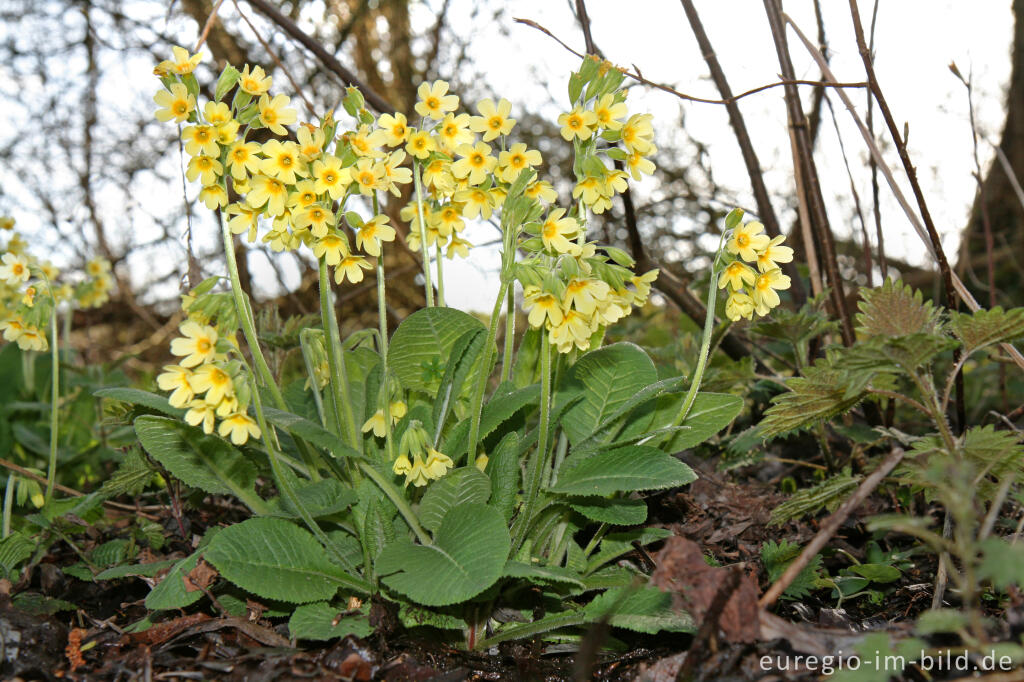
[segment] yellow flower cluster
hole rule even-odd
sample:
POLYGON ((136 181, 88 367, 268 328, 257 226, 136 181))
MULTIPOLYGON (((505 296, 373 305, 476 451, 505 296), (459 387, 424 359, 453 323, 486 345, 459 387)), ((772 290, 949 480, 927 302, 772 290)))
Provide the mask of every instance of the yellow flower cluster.
MULTIPOLYGON (((46 351, 49 347, 47 333, 53 307, 59 305, 86 307, 98 307, 107 301, 113 284, 108 261, 98 258, 88 262, 83 273, 76 273, 77 284, 62 280, 60 271, 49 261, 39 261, 28 252, 26 241, 13 232, 2 249, 0 259, 0 329, 6 341, 17 343, 22 350, 46 351)), ((0 229, 13 230, 14 218, 0 216, 0 229)))
POLYGON ((216 328, 191 317, 179 326, 180 336, 171 342, 171 354, 182 358, 177 365, 166 365, 156 381, 160 389, 171 393, 168 400, 173 407, 187 408, 184 421, 194 426, 201 426, 206 434, 213 433, 216 419, 221 419, 217 433, 238 445, 244 444, 250 437, 259 438, 261 434, 260 428, 247 413, 249 390, 239 373, 237 363, 229 363, 225 348, 233 346, 233 340, 221 338, 216 328))
POLYGON ((790 289, 791 279, 780 271, 777 263, 787 263, 793 261, 793 250, 789 247, 780 245, 786 237, 769 238, 760 222, 752 221, 735 229, 726 244, 726 252, 739 257, 726 265, 719 278, 718 286, 723 289, 727 287, 731 290, 726 303, 726 315, 730 320, 751 319, 755 312, 760 316, 765 316, 773 308, 781 304, 777 291, 790 289), (757 271, 747 264, 757 262, 757 271))
POLYGON ((430 481, 443 477, 454 464, 450 457, 436 450, 430 443, 429 436, 419 420, 412 420, 400 440, 398 457, 393 464, 393 474, 406 476, 406 486, 411 484, 417 487, 425 486, 430 481))

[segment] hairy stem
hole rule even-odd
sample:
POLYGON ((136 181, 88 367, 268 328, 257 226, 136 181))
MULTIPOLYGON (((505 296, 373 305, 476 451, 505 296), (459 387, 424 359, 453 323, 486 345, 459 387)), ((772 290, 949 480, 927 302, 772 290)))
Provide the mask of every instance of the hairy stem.
POLYGON ((512 379, 512 358, 514 350, 515 318, 515 290, 514 283, 508 288, 506 311, 506 321, 501 379, 502 382, 508 381, 512 379))
POLYGON ((528 464, 527 488, 522 510, 514 531, 512 550, 514 555, 524 541, 535 511, 534 507, 539 493, 547 457, 547 443, 550 415, 551 381, 551 345, 547 337, 541 340, 541 395, 539 432, 537 448, 528 464))
POLYGON ((423 266, 424 282, 426 303, 427 307, 434 307, 434 302, 433 289, 431 281, 431 275, 429 266, 430 262, 426 236, 426 229, 423 208, 422 185, 421 181, 420 166, 418 162, 414 160, 413 167, 413 172, 417 213, 418 218, 423 266))
POLYGON ((419 523, 417 517, 408 503, 402 495, 389 480, 370 464, 365 462, 359 462, 361 471, 376 484, 395 506, 422 545, 432 545, 432 540, 419 523))
POLYGON ((50 445, 47 482, 44 500, 49 501, 53 494, 56 477, 59 430, 59 401, 60 397, 59 386, 60 365, 58 339, 58 323, 56 301, 54 301, 51 316, 51 394, 50 417, 50 445))

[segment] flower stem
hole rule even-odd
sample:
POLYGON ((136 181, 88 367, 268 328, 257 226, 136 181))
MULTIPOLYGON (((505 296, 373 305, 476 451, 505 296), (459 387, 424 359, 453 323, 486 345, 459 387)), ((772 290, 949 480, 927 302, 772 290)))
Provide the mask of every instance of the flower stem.
POLYGON ((514 350, 515 318, 515 288, 514 283, 510 287, 507 294, 506 317, 506 323, 504 343, 504 350, 501 379, 502 382, 508 381, 512 379, 512 358, 514 350))
POLYGON ((8 474, 5 490, 3 506, 3 511, 2 526, 0 526, 0 539, 6 538, 11 533, 11 523, 14 495, 14 491, 17 481, 13 472, 8 474))
POLYGON ((517 552, 525 538, 530 526, 542 480, 548 452, 547 443, 550 417, 551 379, 551 345, 548 338, 541 338, 541 395, 539 431, 537 447, 528 465, 527 488, 523 506, 513 532, 512 553, 517 552))
POLYGON ((362 451, 359 433, 356 427, 352 406, 347 394, 348 390, 347 370, 342 353, 339 327, 334 307, 328 268, 325 258, 319 260, 319 280, 321 313, 324 329, 336 421, 340 426, 342 431, 341 436, 347 439, 350 445, 358 451, 362 451))
POLYGON ((311 352, 309 345, 310 341, 308 332, 314 331, 310 329, 303 329, 300 333, 300 346, 304 363, 306 369, 318 414, 322 425, 328 429, 328 425, 323 400, 320 390, 311 352))
POLYGON ((422 187, 419 162, 414 160, 413 167, 413 171, 415 192, 419 225, 421 248, 423 260, 423 268, 426 303, 427 307, 434 307, 434 302, 433 290, 429 265, 430 260, 428 250, 426 235, 426 228, 423 210, 422 187))
MULTIPOLYGON (((389 463, 395 459, 390 410, 389 369, 388 355, 389 351, 389 339, 386 302, 386 291, 383 246, 381 246, 381 251, 376 264, 379 332, 379 345, 383 380, 381 386, 383 394, 382 409, 384 418, 386 451, 389 463)), ((377 194, 373 193, 373 207, 375 215, 380 212, 377 194)))
POLYGON ((438 288, 437 292, 438 296, 438 305, 442 307, 446 307, 444 288, 443 263, 442 250, 439 242, 435 244, 436 248, 436 263, 438 283, 438 288))
POLYGON ((52 497, 55 485, 57 462, 59 431, 59 401, 60 397, 59 388, 60 365, 58 339, 58 321, 56 301, 54 299, 51 315, 51 389, 50 424, 50 446, 47 483, 44 500, 49 501, 52 497))
MULTIPOLYGON (((709 284, 709 290, 707 302, 707 310, 699 357, 689 389, 672 424, 675 427, 681 426, 691 410, 701 384, 710 352, 710 346, 714 330, 715 308, 719 274, 717 268, 713 266, 709 284)), ((669 432, 665 437, 666 442, 671 440, 673 432, 669 432)))
POLYGON ((495 342, 499 316, 509 285, 507 277, 503 274, 499 293, 492 311, 488 332, 484 347, 482 361, 472 399, 471 406, 471 424, 468 443, 468 463, 475 460, 478 441, 484 395, 492 361, 491 350, 495 342))

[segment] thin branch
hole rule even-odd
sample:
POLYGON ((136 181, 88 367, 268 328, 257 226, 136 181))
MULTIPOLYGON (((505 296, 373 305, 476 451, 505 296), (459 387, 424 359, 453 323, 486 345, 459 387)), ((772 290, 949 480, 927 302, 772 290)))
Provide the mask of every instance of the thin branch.
MULTIPOLYGON (((678 91, 669 86, 648 80, 638 73, 620 69, 625 76, 643 84, 668 93, 687 101, 709 104, 723 105, 763 91, 782 86, 795 85, 806 85, 836 88, 867 88, 868 82, 857 82, 843 83, 796 79, 784 80, 765 85, 743 92, 728 99, 710 99, 693 96, 678 91)), ((513 18, 514 21, 534 28, 549 36, 567 50, 581 59, 586 56, 570 47, 546 28, 532 20, 520 18, 513 18)), ((248 0, 253 2, 258 0, 248 0)))

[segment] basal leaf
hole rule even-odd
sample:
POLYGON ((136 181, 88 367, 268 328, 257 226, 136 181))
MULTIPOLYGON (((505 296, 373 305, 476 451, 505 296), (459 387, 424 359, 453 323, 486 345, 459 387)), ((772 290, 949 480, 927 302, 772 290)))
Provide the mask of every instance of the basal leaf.
POLYGON ((606 563, 636 549, 633 543, 645 545, 664 539, 673 535, 672 531, 660 528, 642 528, 607 534, 602 540, 596 553, 592 555, 587 562, 586 574, 591 574, 606 563))
POLYGON ((577 444, 593 434, 600 424, 630 400, 633 396, 658 380, 657 371, 652 361, 642 349, 632 343, 617 343, 585 354, 572 368, 563 386, 559 387, 559 393, 567 396, 573 393, 581 393, 582 399, 564 413, 561 422, 571 444, 577 444))
POLYGON ((303 417, 288 412, 265 406, 264 413, 268 422, 293 434, 319 447, 324 448, 338 458, 347 457, 365 459, 362 454, 346 444, 336 435, 325 429, 320 425, 303 417))
POLYGON ((201 599, 205 595, 199 590, 187 591, 184 578, 195 569, 202 554, 201 549, 176 563, 166 575, 150 592, 145 599, 145 607, 151 610, 169 610, 183 608, 192 604, 201 599))
MULTIPOLYGON (((358 501, 358 496, 354 490, 346 486, 336 479, 324 479, 315 482, 303 481, 296 483, 296 494, 302 501, 303 506, 314 518, 318 518, 342 512, 358 501)), ((276 498, 269 501, 266 515, 294 519, 302 518, 299 511, 293 508, 286 498, 276 498)))
POLYGON ((482 352, 486 338, 485 331, 480 327, 466 332, 453 343, 452 349, 439 390, 435 398, 433 410, 433 421, 439 433, 445 422, 450 409, 462 392, 466 378, 482 352))
POLYGON ((743 409, 743 398, 728 394, 701 392, 696 397, 692 407, 683 424, 684 430, 679 431, 669 439, 665 449, 671 452, 678 452, 699 445, 727 427, 743 409))
POLYGON ((438 386, 443 375, 443 365, 450 357, 451 350, 458 338, 468 331, 475 329, 486 330, 482 322, 468 314, 452 308, 432 307, 419 310, 403 320, 392 336, 388 354, 389 368, 399 379, 403 388, 433 392, 438 386), (436 366, 439 371, 431 370, 436 366))
POLYGON ((585 584, 578 573, 567 568, 558 566, 550 566, 538 564, 509 561, 504 568, 503 577, 521 578, 531 581, 565 583, 580 588, 584 588, 585 584))
POLYGON ((473 465, 451 470, 447 475, 430 486, 425 493, 419 506, 418 515, 421 524, 430 531, 437 531, 450 510, 464 504, 476 503, 485 505, 491 494, 491 479, 473 465))
POLYGON ((549 488, 551 492, 573 495, 603 496, 611 493, 661 489, 684 485, 697 479, 691 468, 674 457, 652 446, 634 445, 601 452, 593 456, 568 458, 559 470, 557 482, 549 488))
POLYGON ((165 396, 138 389, 125 387, 100 388, 92 393, 96 396, 116 400, 142 406, 168 415, 172 417, 180 418, 185 414, 186 410, 179 408, 172 407, 165 396))
MULTIPOLYGON (((516 389, 509 392, 494 395, 484 406, 482 412, 479 437, 481 441, 521 410, 525 408, 535 409, 539 404, 540 386, 535 384, 521 389, 516 389)), ((442 451, 454 459, 462 456, 468 446, 468 436, 471 424, 469 417, 455 426, 445 440, 442 451)))
POLYGON ((331 606, 326 600, 298 606, 293 612, 288 623, 291 638, 322 641, 331 640, 351 635, 362 638, 368 636, 373 630, 367 617, 360 613, 341 616, 348 610, 343 607, 331 606))
POLYGON ((432 545, 416 545, 406 542, 396 542, 386 547, 378 559, 376 569, 382 580, 387 586, 426 606, 442 606, 468 600, 491 586, 502 574, 512 542, 505 521, 497 510, 482 504, 465 504, 449 511, 436 534, 432 545))
POLYGON ((198 429, 169 418, 153 416, 139 416, 134 423, 134 428, 144 449, 174 476, 186 484, 212 494, 234 494, 238 489, 247 490, 252 487, 257 475, 256 466, 238 450, 223 440, 213 436, 208 436, 198 429))
POLYGON ((484 473, 490 478, 491 490, 490 505, 499 511, 506 521, 510 520, 514 509, 518 492, 521 473, 519 463, 518 452, 519 438, 515 432, 510 432, 502 439, 489 457, 484 473))
POLYGON ((324 549, 309 532, 287 521, 273 518, 253 518, 223 529, 210 543, 204 556, 226 579, 240 587, 261 597, 292 603, 303 603, 330 599, 342 585, 348 585, 353 579, 329 560, 324 549))
POLYGON ((645 586, 637 590, 630 587, 610 589, 599 595, 587 605, 585 610, 589 617, 595 621, 607 616, 610 625, 648 634, 655 634, 662 631, 677 632, 694 632, 695 628, 693 621, 689 614, 673 607, 671 594, 652 586, 645 586))
POLYGON ((604 497, 578 497, 569 501, 569 505, 572 509, 590 520, 615 525, 629 526, 643 524, 647 518, 647 506, 645 500, 619 497, 608 498, 604 497))

